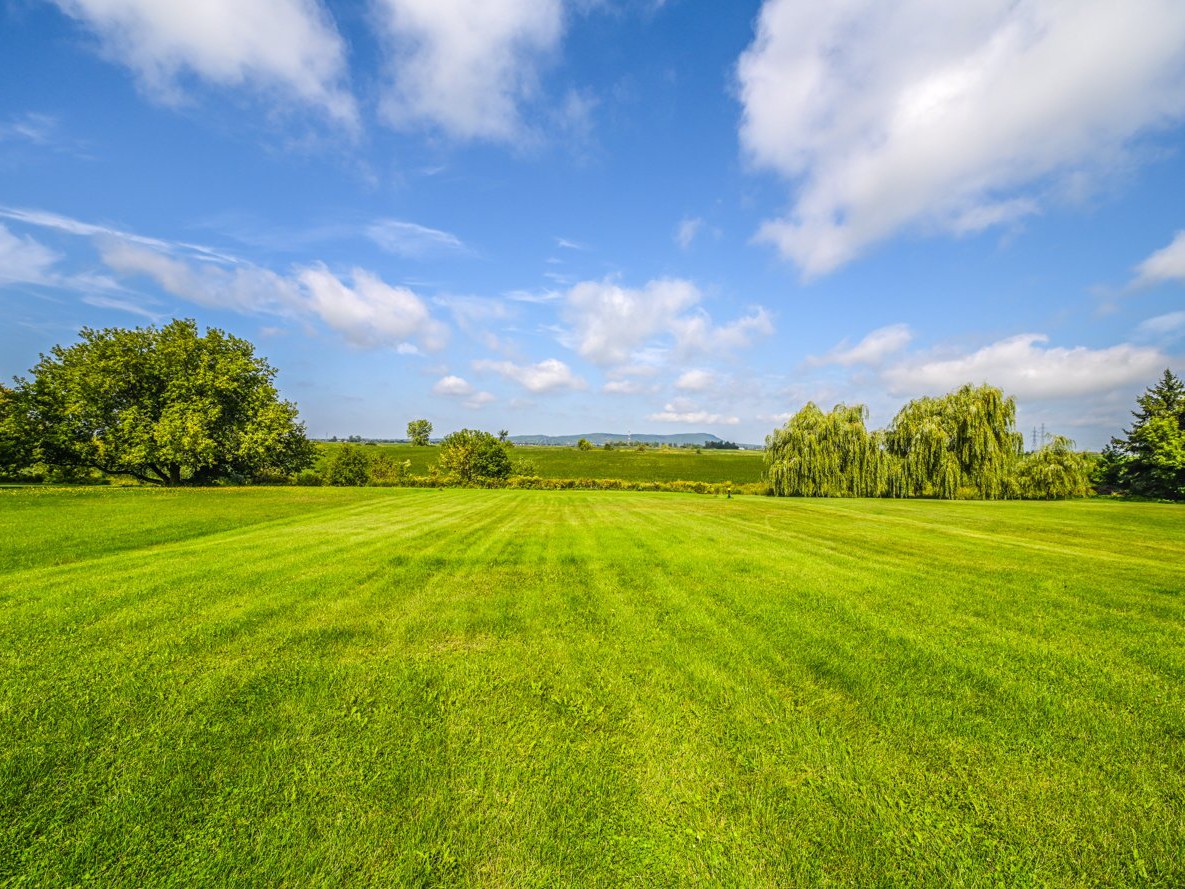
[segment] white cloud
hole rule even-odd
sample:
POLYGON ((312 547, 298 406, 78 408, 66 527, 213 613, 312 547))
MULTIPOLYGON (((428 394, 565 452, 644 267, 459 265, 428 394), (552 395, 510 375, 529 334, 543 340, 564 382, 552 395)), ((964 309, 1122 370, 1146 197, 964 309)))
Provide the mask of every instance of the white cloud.
POLYGON ((160 100, 172 103, 181 100, 180 75, 190 72, 211 83, 225 87, 251 86, 267 92, 276 92, 326 111, 333 119, 354 129, 358 125, 355 101, 343 85, 346 74, 346 47, 324 5, 318 0, 202 0, 198 2, 160 2, 156 0, 54 0, 64 12, 89 26, 99 36, 104 54, 134 70, 145 90, 160 100))
POLYGON ((643 289, 627 289, 610 282, 582 282, 567 293, 565 315, 572 326, 576 349, 581 356, 600 364, 619 364, 628 361, 632 352, 656 334, 668 331, 679 315, 699 302, 700 294, 690 282, 673 279, 662 279, 649 282, 643 289))
POLYGON ((54 251, 32 238, 13 234, 7 227, 0 225, 0 285, 20 283, 45 284, 53 278, 52 268, 61 257, 54 251))
POLYGON ((0 206, 0 217, 30 225, 77 236, 115 240, 148 247, 168 253, 181 252, 193 253, 205 260, 234 264, 240 261, 208 247, 185 242, 170 242, 137 234, 109 226, 97 225, 46 211, 0 206))
POLYGON ((1178 231, 1169 245, 1155 252, 1136 267, 1132 286, 1145 286, 1170 281, 1185 282, 1185 231, 1178 231))
POLYGON ((906 347, 912 339, 912 333, 907 324, 894 324, 879 328, 869 333, 858 343, 853 346, 849 346, 846 339, 822 356, 808 358, 806 363, 811 366, 834 364, 848 366, 859 364, 878 365, 891 355, 906 347))
POLYGON ((620 366, 632 362, 653 363, 646 360, 647 347, 655 337, 669 337, 681 352, 714 352, 744 347, 756 336, 772 333, 772 325, 764 309, 756 307, 750 315, 721 326, 714 325, 706 312, 697 308, 702 296, 693 283, 678 279, 657 279, 639 289, 625 288, 611 281, 592 281, 579 283, 566 293, 563 315, 569 326, 565 339, 581 356, 603 366, 620 366))
POLYGON ((433 394, 454 397, 463 397, 471 395, 473 391, 472 385, 462 378, 454 375, 448 375, 437 381, 432 388, 433 394))
POLYGON ((537 95, 539 66, 558 48, 563 32, 563 5, 561 0, 375 0, 375 6, 390 43, 389 54, 393 78, 382 106, 385 114, 396 126, 430 124, 457 138, 515 141, 524 135, 521 106, 537 95))
POLYGON ((695 238, 702 228, 704 223, 703 219, 696 217, 689 217, 682 220, 677 228, 675 238, 676 242, 681 248, 685 250, 689 249, 695 238))
POLYGON ((394 341, 417 339, 424 348, 435 350, 442 348, 447 338, 447 328, 432 317, 426 303, 410 289, 388 285, 376 276, 362 269, 354 269, 351 275, 353 287, 349 287, 323 266, 319 265, 300 270, 298 277, 305 290, 310 308, 323 321, 356 345, 366 347, 388 345, 394 341))
POLYGON ((688 391, 703 391, 712 387, 716 379, 714 374, 710 371, 702 369, 691 369, 681 374, 674 384, 677 389, 688 391))
POLYGON ((677 399, 673 402, 665 405, 664 410, 650 415, 648 419, 659 422, 702 425, 736 425, 740 422, 739 417, 715 413, 698 409, 692 404, 684 399, 677 399))
POLYGON ((888 368, 882 373, 891 393, 902 395, 947 392, 965 383, 989 383, 1019 398, 1048 399, 1102 393, 1154 378, 1170 362, 1160 350, 1125 343, 1103 349, 1046 347, 1048 336, 1026 333, 993 343, 970 354, 951 358, 915 357, 888 368))
POLYGON ((195 263, 110 237, 100 242, 102 259, 112 270, 123 276, 142 275, 155 281, 163 290, 195 304, 250 314, 270 314, 286 317, 315 316, 354 345, 369 348, 387 346, 397 347, 404 354, 419 353, 412 340, 430 351, 442 348, 447 338, 447 327, 433 318, 425 302, 408 288, 390 286, 371 273, 361 269, 352 270, 350 287, 321 264, 296 268, 288 277, 244 262, 229 269, 209 262, 195 263))
POLYGON ((96 295, 87 295, 82 298, 82 302, 91 306, 125 312, 143 317, 155 321, 161 318, 161 314, 129 300, 96 295))
POLYGON ((892 3, 869 0, 814 4, 788 0, 765 0, 754 41, 739 59, 737 72, 743 116, 739 137, 752 162, 780 173, 796 185, 787 217, 766 222, 759 233, 810 276, 827 273, 906 227, 923 226, 968 233, 1039 211, 1043 177, 1111 166, 1134 137, 1179 119, 1185 111, 1185 5, 1176 0, 902 0, 892 3))
POLYGON ((290 315, 301 305, 302 298, 296 282, 265 269, 247 265, 237 266, 229 269, 210 263, 191 263, 141 245, 112 237, 101 237, 99 241, 100 255, 106 265, 120 275, 148 277, 169 293, 204 307, 231 309, 238 312, 290 315))
POLYGON ((1150 318, 1141 323, 1137 328, 1137 332, 1140 336, 1148 338, 1158 338, 1162 339, 1174 337, 1179 334, 1185 333, 1185 311, 1175 311, 1150 318))
POLYGON ((584 388, 585 384, 565 363, 556 359, 546 359, 536 364, 519 365, 509 361, 478 360, 472 363, 475 370, 482 371, 492 371, 521 385, 530 392, 539 393, 559 390, 584 388))
POLYGON ((388 219, 376 221, 366 228, 366 235, 387 252, 408 258, 416 259, 443 253, 466 252, 467 248, 459 238, 451 233, 400 220, 388 219))
POLYGON ((774 329, 767 311, 761 307, 756 307, 747 315, 722 325, 714 325, 705 311, 698 310, 686 316, 675 319, 671 326, 677 345, 682 352, 704 352, 709 353, 734 350, 746 347, 757 337, 771 335, 774 329))

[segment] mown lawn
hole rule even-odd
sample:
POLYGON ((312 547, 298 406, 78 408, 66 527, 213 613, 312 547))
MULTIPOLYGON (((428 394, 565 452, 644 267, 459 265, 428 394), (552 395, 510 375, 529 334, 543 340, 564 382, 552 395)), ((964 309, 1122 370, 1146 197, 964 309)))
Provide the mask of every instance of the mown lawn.
MULTIPOLYGON (((598 447, 586 452, 573 447, 519 446, 511 451, 513 459, 527 461, 532 473, 545 478, 598 479, 610 478, 631 481, 700 481, 715 483, 747 484, 761 481, 764 453, 757 451, 734 451, 704 450, 700 453, 687 449, 604 450, 598 447)), ((369 453, 384 453, 397 460, 410 460, 412 474, 425 475, 437 459, 438 447, 434 445, 422 447, 397 444, 359 445, 369 453)), ((320 465, 324 468, 328 458, 339 445, 322 443, 318 446, 322 454, 320 465)))
POLYGON ((1182 886, 1185 875, 1185 512, 1156 504, 777 500, 640 493, 374 489, 255 489, 172 492, 142 490, 0 490, 0 883, 10 885, 429 886, 1182 886))

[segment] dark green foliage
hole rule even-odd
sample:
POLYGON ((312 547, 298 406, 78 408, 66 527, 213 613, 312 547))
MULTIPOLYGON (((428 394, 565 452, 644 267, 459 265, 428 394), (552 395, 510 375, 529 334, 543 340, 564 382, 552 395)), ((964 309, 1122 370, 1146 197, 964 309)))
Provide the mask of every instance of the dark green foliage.
POLYGON ((417 419, 409 422, 407 426, 407 436, 411 444, 417 446, 425 446, 429 444, 432 429, 432 425, 427 419, 417 419))
POLYGON ((1167 368, 1161 380, 1137 399, 1139 410, 1132 412, 1135 421, 1124 437, 1112 439, 1112 447, 1099 471, 1105 480, 1137 496, 1175 500, 1185 499, 1185 384, 1167 368))
POLYGON ((23 421, 23 415, 18 392, 0 384, 0 478, 13 478, 30 469, 34 461, 34 453, 31 439, 23 421))
POLYGON ((587 451, 592 450, 593 446, 586 438, 581 438, 577 443, 577 448, 582 451, 587 451))
POLYGON ((371 482, 371 469, 370 460, 366 452, 353 444, 345 444, 335 452, 329 464, 325 478, 326 483, 333 486, 364 486, 371 482))
POLYGON ((704 449, 715 450, 738 450, 739 446, 737 443, 729 441, 705 441, 702 446, 704 449))
POLYGON ((469 429, 463 429, 446 436, 441 442, 437 467, 440 473, 455 476, 465 482, 481 479, 503 479, 511 476, 513 467, 509 452, 512 445, 487 432, 469 429))
POLYGON ((18 381, 21 420, 39 461, 62 470, 94 470, 111 475, 127 475, 146 482, 167 485, 202 484, 222 480, 248 481, 293 473, 314 463, 315 448, 306 438, 294 404, 280 400, 272 381, 276 371, 246 341, 211 328, 201 337, 193 320, 175 320, 160 328, 81 330, 79 343, 69 347, 57 346, 32 369, 32 379, 18 381))

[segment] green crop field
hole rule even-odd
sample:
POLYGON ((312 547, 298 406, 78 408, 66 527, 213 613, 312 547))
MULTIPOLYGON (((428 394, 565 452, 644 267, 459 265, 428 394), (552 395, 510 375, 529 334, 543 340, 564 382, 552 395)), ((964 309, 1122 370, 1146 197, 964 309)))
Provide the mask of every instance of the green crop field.
MULTIPOLYGON (((534 473, 545 478, 613 478, 631 481, 696 481, 743 484, 761 481, 764 454, 759 451, 704 450, 698 454, 688 449, 605 450, 597 448, 586 452, 572 447, 520 446, 512 450, 513 459, 530 461, 534 473)), ((437 446, 416 447, 410 445, 391 444, 387 445, 361 445, 369 453, 384 453, 397 460, 411 460, 413 474, 424 475, 437 458, 437 446)), ((320 444, 323 462, 340 445, 320 444)))
POLYGON ((1183 886, 1185 876, 1185 512, 1159 504, 785 500, 607 492, 285 488, 167 490, 0 490, 0 886, 221 886, 1183 886))

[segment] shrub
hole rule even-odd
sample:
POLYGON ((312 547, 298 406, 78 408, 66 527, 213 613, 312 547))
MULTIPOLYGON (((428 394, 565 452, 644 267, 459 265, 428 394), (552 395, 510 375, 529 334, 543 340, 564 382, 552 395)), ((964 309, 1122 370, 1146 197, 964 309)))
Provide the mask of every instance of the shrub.
POLYGON ((329 485, 338 486, 364 486, 370 482, 370 460, 364 451, 350 444, 345 444, 333 455, 326 472, 326 481, 329 485))

